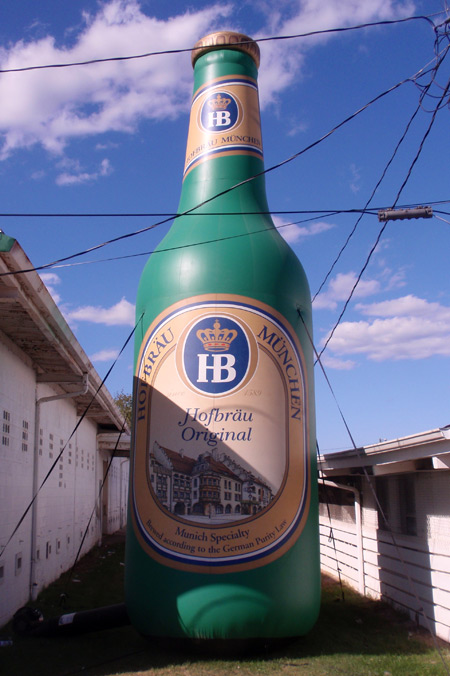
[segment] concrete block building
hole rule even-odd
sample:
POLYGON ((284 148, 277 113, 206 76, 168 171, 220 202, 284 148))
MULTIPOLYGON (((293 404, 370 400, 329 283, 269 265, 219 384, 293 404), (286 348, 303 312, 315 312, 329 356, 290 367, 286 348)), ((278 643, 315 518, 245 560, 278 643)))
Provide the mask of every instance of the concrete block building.
POLYGON ((20 274, 19 271, 33 267, 19 243, 0 231, 0 559, 0 627, 22 606, 72 566, 81 544, 83 554, 101 540, 102 534, 114 532, 125 525, 129 460, 124 456, 126 443, 116 444, 123 425, 123 419, 111 395, 101 384, 101 380, 37 273, 20 274))

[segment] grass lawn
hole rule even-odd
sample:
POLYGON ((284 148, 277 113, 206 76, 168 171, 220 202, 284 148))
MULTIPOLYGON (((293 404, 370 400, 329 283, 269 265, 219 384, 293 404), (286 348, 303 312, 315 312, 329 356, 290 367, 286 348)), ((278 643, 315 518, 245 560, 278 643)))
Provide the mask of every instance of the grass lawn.
MULTIPOLYGON (((282 647, 264 650, 259 654, 223 657, 203 656, 192 651, 176 651, 173 646, 145 640, 130 626, 121 627, 74 636, 38 637, 15 636, 10 625, 0 630, 0 638, 13 637, 13 646, 0 648, 0 675, 5 676, 72 676, 84 674, 88 676, 213 676, 235 674, 241 676, 277 674, 289 676, 448 676, 450 672, 450 646, 439 641, 440 653, 428 634, 383 603, 367 599, 345 587, 343 601, 339 584, 330 578, 324 578, 321 614, 318 623, 308 636, 294 640, 282 647)), ((34 605, 40 609, 46 619, 68 612, 90 609, 123 602, 124 538, 114 536, 105 540, 102 547, 96 548, 78 563, 73 580, 69 582, 67 573, 42 593, 34 605), (60 606, 62 593, 66 595, 65 607, 60 606)))

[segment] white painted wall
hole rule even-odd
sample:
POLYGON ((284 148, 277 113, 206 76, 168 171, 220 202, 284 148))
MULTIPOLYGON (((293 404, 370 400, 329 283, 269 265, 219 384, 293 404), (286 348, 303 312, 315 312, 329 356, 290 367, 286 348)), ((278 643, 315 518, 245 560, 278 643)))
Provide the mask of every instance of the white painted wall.
MULTIPOLYGON (((9 383, 8 387, 0 385, 0 499, 0 552, 6 544, 32 495, 34 420, 35 380, 30 364, 19 358, 12 345, 3 343, 0 339, 0 383, 9 383), (23 432, 28 433, 28 439, 22 439, 23 432), (23 427, 24 421, 29 425, 27 430, 23 427)), ((11 540, 0 561, 0 625, 9 618, 12 610, 25 604, 29 597, 29 575, 31 514, 24 519, 21 527, 11 540)))
MULTIPOLYGON (((407 535, 400 533, 396 509, 399 505, 399 495, 394 490, 390 490, 390 509, 393 516, 392 523, 396 532, 392 534, 379 524, 375 500, 371 489, 366 480, 363 481, 362 542, 364 590, 359 589, 358 542, 354 508, 349 506, 342 507, 330 505, 331 522, 325 504, 321 505, 320 527, 321 569, 335 577, 340 577, 353 588, 375 598, 381 598, 409 614, 411 618, 432 631, 445 641, 450 641, 450 493, 449 489, 450 471, 431 471, 414 473, 417 527, 417 535, 407 535)), ((395 487, 395 476, 391 486, 395 487)))
POLYGON ((92 517, 81 553, 85 554, 100 540, 102 533, 112 533, 125 525, 128 482, 128 460, 114 458, 108 477, 108 488, 104 502, 98 500, 105 465, 110 459, 110 453, 97 451, 97 426, 86 417, 69 441, 78 420, 73 399, 62 399, 35 406, 36 399, 57 394, 50 385, 36 384, 35 373, 29 360, 0 332, 0 535, 0 551, 7 545, 0 559, 0 627, 8 621, 17 609, 27 604, 30 597, 32 576, 35 595, 72 566, 91 516, 92 517), (32 519, 30 510, 9 543, 10 536, 32 499, 33 483, 35 411, 39 410, 37 449, 37 474, 39 487, 45 481, 35 501, 36 515, 36 538, 34 575, 31 570, 32 519), (56 461, 55 467, 46 481, 47 475, 56 461), (57 458, 65 445, 63 456, 57 458))

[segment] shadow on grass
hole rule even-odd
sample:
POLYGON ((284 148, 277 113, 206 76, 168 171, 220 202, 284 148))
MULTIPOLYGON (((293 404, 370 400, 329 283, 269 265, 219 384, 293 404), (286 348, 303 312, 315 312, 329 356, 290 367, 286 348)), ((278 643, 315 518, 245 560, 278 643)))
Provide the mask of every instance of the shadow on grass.
MULTIPOLYGON (((378 674, 359 665, 358 671, 350 672, 344 660, 339 667, 340 655, 352 660, 354 665, 368 656, 372 659, 394 656, 396 660, 435 653, 429 638, 408 620, 383 603, 365 598, 346 588, 344 601, 338 583, 330 578, 323 578, 321 614, 315 627, 307 636, 275 645, 259 645, 257 651, 246 650, 249 646, 245 645, 232 654, 214 650, 213 654, 178 646, 174 642, 150 641, 143 638, 130 626, 72 636, 42 637, 25 637, 13 635, 11 627, 3 627, 0 635, 13 637, 13 646, 0 649, 1 673, 7 676, 14 674, 22 676, 74 676, 79 673, 94 676, 108 676, 112 674, 157 673, 177 674, 187 668, 189 674, 214 674, 218 660, 226 660, 230 673, 235 666, 242 673, 275 673, 283 665, 284 672, 308 664, 308 674, 378 674)), ((67 573, 42 593, 36 604, 46 619, 68 612, 90 609, 123 601, 123 542, 121 538, 108 541, 85 557, 75 571, 75 581, 68 581, 67 573), (60 598, 70 589, 65 609, 60 607, 60 598)), ((431 664, 438 663, 437 670, 424 670, 423 663, 415 672, 413 666, 398 665, 405 673, 444 674, 438 657, 431 664)), ((388 659, 382 666, 391 674, 403 672, 393 670, 388 659)))

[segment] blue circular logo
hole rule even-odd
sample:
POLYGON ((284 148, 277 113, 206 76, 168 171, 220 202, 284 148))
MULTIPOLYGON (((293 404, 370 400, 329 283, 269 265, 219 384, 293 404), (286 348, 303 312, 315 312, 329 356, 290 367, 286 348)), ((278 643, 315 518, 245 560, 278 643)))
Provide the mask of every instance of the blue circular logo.
POLYGON ((236 99, 228 92, 224 91, 220 91, 208 96, 203 103, 200 115, 201 124, 204 130, 214 132, 219 132, 226 131, 234 127, 238 120, 239 114, 239 108, 236 99))
POLYGON ((197 390, 209 395, 219 395, 228 393, 237 388, 245 379, 249 369, 250 359, 250 346, 248 338, 242 326, 232 318, 222 315, 210 315, 195 322, 188 331, 184 342, 183 357, 183 366, 185 374, 190 384, 197 390))

